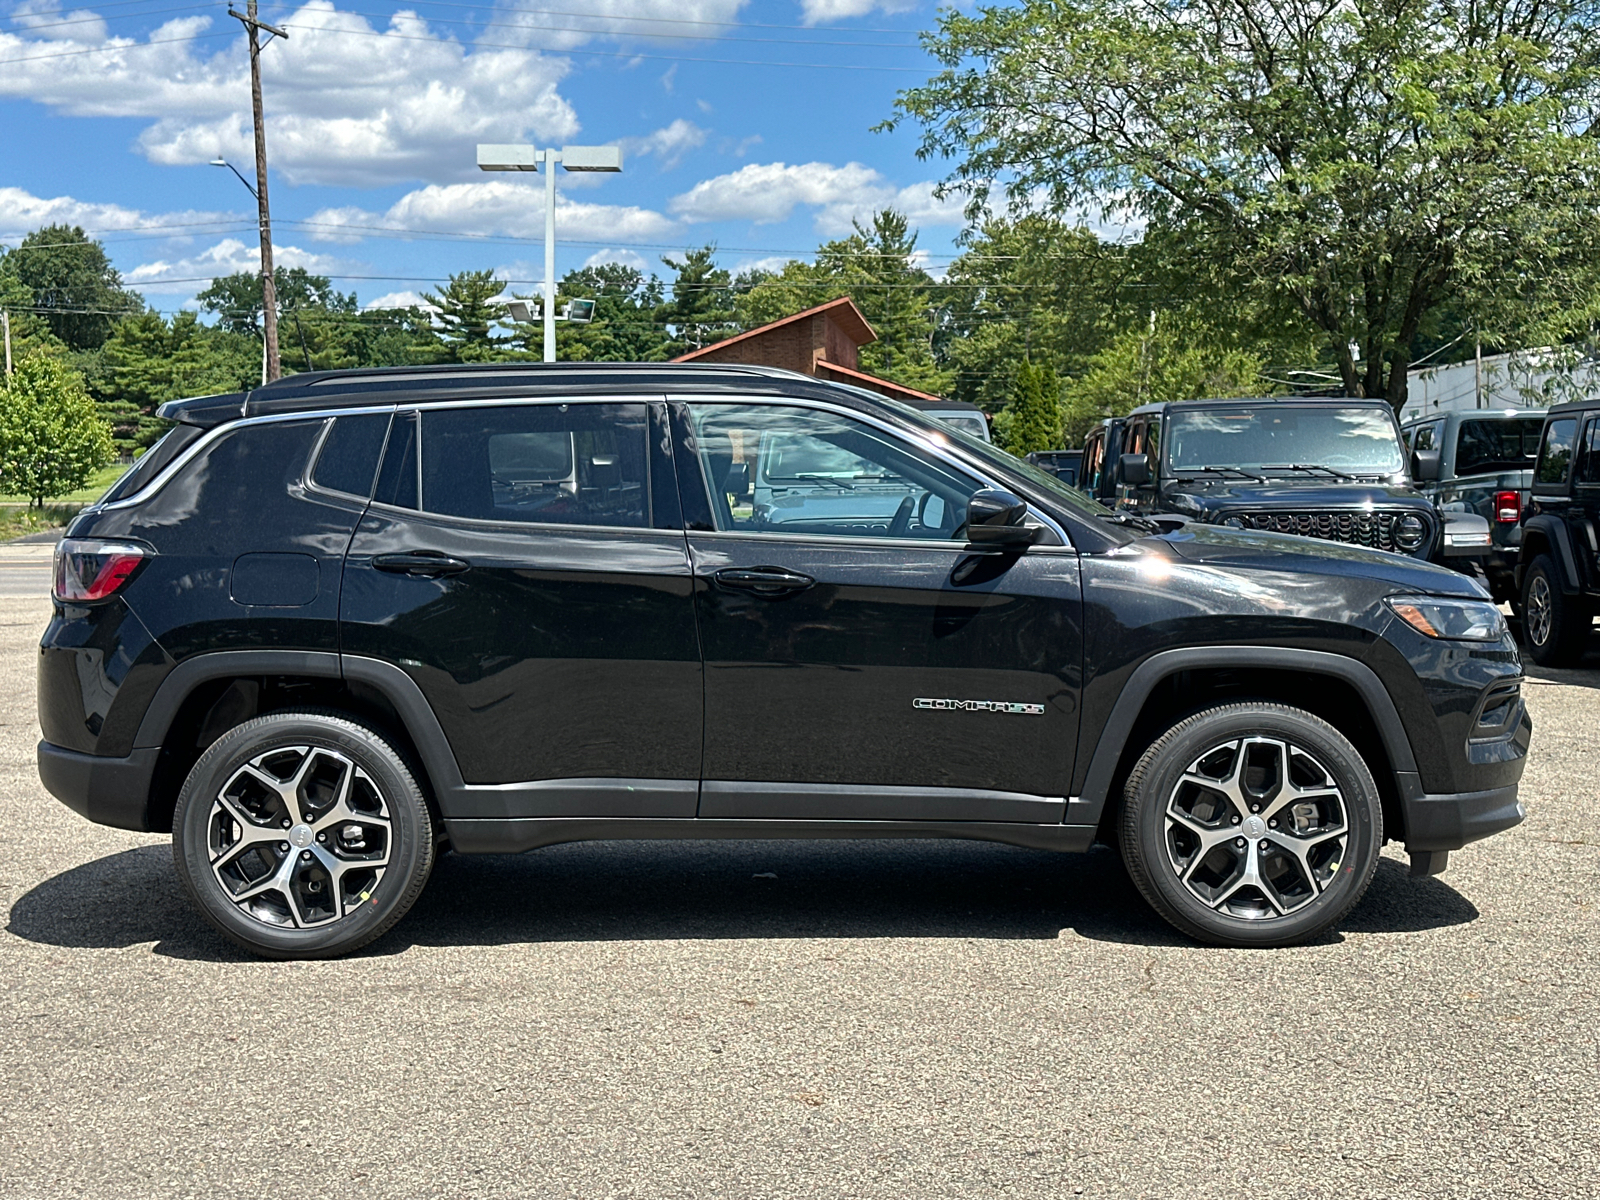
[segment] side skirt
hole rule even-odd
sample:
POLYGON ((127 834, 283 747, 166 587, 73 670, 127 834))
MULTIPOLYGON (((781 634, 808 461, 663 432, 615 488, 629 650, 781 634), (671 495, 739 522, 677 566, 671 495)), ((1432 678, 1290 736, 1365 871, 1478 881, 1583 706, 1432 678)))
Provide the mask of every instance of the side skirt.
POLYGON ((816 839, 951 838, 992 841, 1028 848, 1072 852, 1088 851, 1097 831, 1094 825, 1050 825, 1002 822, 868 821, 675 818, 567 818, 447 819, 443 822, 453 848, 462 854, 515 853, 562 843, 597 840, 737 839, 816 839))

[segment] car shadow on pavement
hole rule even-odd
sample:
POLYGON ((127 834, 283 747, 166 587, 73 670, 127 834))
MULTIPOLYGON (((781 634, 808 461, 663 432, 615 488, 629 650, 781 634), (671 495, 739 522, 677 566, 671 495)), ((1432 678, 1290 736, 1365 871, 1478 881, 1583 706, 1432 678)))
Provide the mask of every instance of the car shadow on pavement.
MULTIPOLYGON (((445 856, 411 914, 360 955, 394 955, 414 946, 497 945, 570 941, 825 938, 922 938, 1054 939, 1067 929, 1089 939, 1144 945, 1192 945, 1147 909, 1111 850, 1066 856, 973 842, 746 842, 611 842, 558 846, 520 856, 445 856)), ((116 948, 154 942, 156 953, 187 959, 230 961, 246 957, 209 928, 188 903, 165 846, 148 846, 112 855, 59 874, 27 892, 11 908, 8 931, 27 940, 58 946, 116 948)), ((1325 941, 1338 942, 1343 933, 1410 933, 1476 920, 1478 910, 1440 878, 1408 879, 1404 864, 1385 858, 1363 903, 1325 941)))

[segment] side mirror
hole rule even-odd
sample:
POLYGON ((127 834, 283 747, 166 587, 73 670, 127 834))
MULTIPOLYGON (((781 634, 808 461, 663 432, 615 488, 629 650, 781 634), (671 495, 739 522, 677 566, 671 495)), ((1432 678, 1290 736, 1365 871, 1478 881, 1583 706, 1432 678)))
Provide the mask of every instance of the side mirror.
POLYGON ((1136 454, 1121 454, 1120 459, 1120 473, 1122 483, 1131 486, 1143 486, 1149 484, 1151 480, 1150 460, 1148 454, 1138 453, 1136 454))
POLYGON ((996 489, 979 489, 969 500, 967 511, 967 536, 969 543, 995 545, 1030 545, 1038 535, 1038 530, 1023 523, 1027 514, 1027 503, 1014 494, 996 489))
POLYGON ((1440 473, 1440 452, 1436 450, 1417 450, 1412 453, 1412 474, 1415 482, 1433 482, 1438 480, 1440 473))
POLYGON ((723 489, 726 493, 741 497, 750 491, 750 470, 748 462, 739 462, 731 465, 724 478, 723 489))

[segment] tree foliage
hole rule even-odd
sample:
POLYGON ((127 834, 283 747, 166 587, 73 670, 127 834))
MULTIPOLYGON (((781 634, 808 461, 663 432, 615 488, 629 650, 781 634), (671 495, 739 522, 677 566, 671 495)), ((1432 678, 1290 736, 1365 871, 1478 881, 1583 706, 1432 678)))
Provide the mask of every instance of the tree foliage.
POLYGON ((1600 148, 1595 137, 1600 78, 1595 0, 1391 0, 1383 5, 1345 0, 1025 0, 1021 5, 945 11, 927 42, 946 70, 899 97, 899 114, 923 125, 922 154, 956 160, 950 183, 979 210, 998 186, 1021 208, 1046 207, 1059 214, 1109 207, 1136 217, 1199 278, 1220 273, 1230 290, 1290 309, 1318 333, 1348 393, 1403 403, 1412 346, 1440 307, 1451 302, 1477 327, 1510 345, 1558 339, 1592 318, 1600 148))
POLYGON ((505 316, 505 305, 495 300, 505 288, 491 269, 451 273, 448 286, 436 293, 424 293, 424 299, 436 309, 434 320, 440 331, 442 361, 465 363, 494 361, 505 356, 503 352, 509 349, 509 336, 495 333, 494 325, 505 316))
POLYGON ((121 316, 144 309, 141 296, 124 288, 120 276, 99 243, 89 238, 81 227, 49 224, 27 235, 16 248, 0 255, 0 292, 9 307, 25 309, 68 349, 88 352, 101 346, 121 316))
POLYGON ((98 413, 79 376, 55 356, 35 351, 22 360, 0 390, 0 490, 29 497, 36 508, 46 499, 62 495, 83 486, 94 473, 114 458, 110 429, 98 413))
POLYGON ((670 286, 670 298, 656 309, 656 318, 670 337, 664 348, 664 357, 671 358, 725 339, 737 332, 729 272, 715 264, 715 246, 707 245, 686 252, 680 260, 665 256, 661 261, 675 273, 670 286))
POLYGON ((562 361, 661 361, 667 357, 667 336, 664 324, 655 315, 664 302, 664 289, 660 278, 633 266, 617 263, 603 263, 567 273, 560 282, 558 294, 562 299, 583 298, 597 301, 590 323, 568 323, 558 329, 557 356, 562 361))
POLYGON ((1002 428, 1004 447, 1020 457, 1031 452, 1060 448, 1062 435, 1060 383, 1053 368, 1047 364, 1036 364, 1025 360, 1016 368, 1013 395, 1002 428))

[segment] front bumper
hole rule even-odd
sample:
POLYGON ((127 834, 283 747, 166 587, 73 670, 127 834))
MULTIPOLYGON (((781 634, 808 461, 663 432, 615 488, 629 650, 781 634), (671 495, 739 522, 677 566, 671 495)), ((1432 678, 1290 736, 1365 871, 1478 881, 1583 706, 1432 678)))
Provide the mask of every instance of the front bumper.
POLYGON ((86 754, 41 741, 37 749, 38 773, 46 789, 69 808, 95 823, 149 833, 149 795, 160 752, 160 747, 135 749, 127 758, 117 758, 86 754))
POLYGON ((1523 821, 1526 815, 1525 807, 1518 799, 1518 784, 1513 784, 1485 791, 1450 794, 1426 794, 1419 792, 1402 798, 1406 825, 1405 846, 1411 862, 1411 873, 1415 876, 1439 874, 1447 867, 1449 852, 1513 827, 1523 821))

